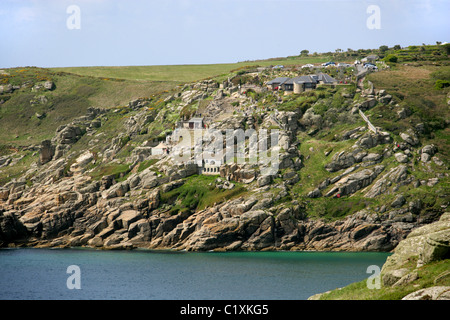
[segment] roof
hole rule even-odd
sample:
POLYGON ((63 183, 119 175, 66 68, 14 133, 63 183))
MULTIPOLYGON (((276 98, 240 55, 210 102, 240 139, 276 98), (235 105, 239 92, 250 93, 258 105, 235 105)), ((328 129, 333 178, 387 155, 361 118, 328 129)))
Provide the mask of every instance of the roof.
POLYGON ((284 83, 288 80, 290 79, 287 77, 279 77, 277 78, 272 80, 267 83, 268 85, 275 84, 280 84, 280 85, 284 83))
POLYGON ((321 81, 323 81, 325 83, 333 83, 338 81, 336 80, 327 74, 321 73, 318 76, 318 80, 321 81))
POLYGON ((293 83, 317 83, 317 80, 311 75, 305 75, 307 76, 302 76, 296 77, 293 83))
POLYGON ((160 143, 155 147, 153 148, 157 149, 161 149, 168 148, 166 144, 165 146, 165 144, 161 142, 162 143, 160 143))
POLYGON ((192 118, 187 122, 203 122, 203 118, 192 118))
POLYGON ((336 80, 327 74, 321 73, 320 74, 306 75, 299 76, 292 78, 283 77, 277 78, 268 82, 267 85, 274 84, 285 84, 287 85, 297 83, 297 84, 302 83, 316 83, 320 81, 324 82, 325 83, 333 83, 337 82, 336 80))
POLYGON ((298 77, 291 78, 285 81, 283 84, 293 84, 294 82, 295 81, 302 77, 303 76, 296 76, 298 77))

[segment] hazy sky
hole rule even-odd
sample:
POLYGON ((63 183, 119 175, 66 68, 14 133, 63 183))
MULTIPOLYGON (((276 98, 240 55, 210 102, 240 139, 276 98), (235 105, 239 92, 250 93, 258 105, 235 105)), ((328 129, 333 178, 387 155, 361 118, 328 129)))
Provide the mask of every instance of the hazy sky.
POLYGON ((49 67, 82 66, 143 65, 220 63, 295 55, 304 49, 314 52, 324 52, 342 49, 377 48, 382 45, 407 45, 450 41, 450 0, 286 0, 57 0, 0 0, 0 67, 30 66, 49 67), (66 9, 75 4, 80 10, 80 15, 66 9), (73 27, 79 21, 79 29, 70 29, 67 25, 67 20, 73 27), (379 9, 378 13, 367 9, 374 5, 379 9))

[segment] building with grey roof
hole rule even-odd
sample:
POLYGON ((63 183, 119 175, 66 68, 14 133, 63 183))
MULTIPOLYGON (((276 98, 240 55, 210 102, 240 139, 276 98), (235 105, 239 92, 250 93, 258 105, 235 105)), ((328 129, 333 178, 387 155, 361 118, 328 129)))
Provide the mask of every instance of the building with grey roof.
POLYGON ((267 85, 268 89, 273 90, 280 89, 283 84, 288 80, 289 80, 289 77, 279 77, 277 78, 272 80, 268 82, 267 81, 267 85))
POLYGON ((315 75, 305 75, 307 76, 302 76, 295 78, 297 79, 293 81, 293 92, 296 93, 300 93, 306 91, 315 89, 317 85, 318 81, 315 75))
POLYGON ((379 59, 380 58, 376 55, 370 55, 365 58, 361 59, 361 62, 373 62, 379 59))
POLYGON ((323 73, 318 74, 297 76, 293 78, 282 77, 272 80, 267 83, 268 88, 272 90, 283 89, 287 93, 292 92, 296 93, 300 93, 309 90, 315 89, 318 84, 336 84, 338 80, 336 80, 327 74, 323 73))
POLYGON ((329 75, 324 73, 320 73, 319 75, 318 73, 318 82, 321 84, 333 84, 337 83, 337 80, 333 78, 329 75))

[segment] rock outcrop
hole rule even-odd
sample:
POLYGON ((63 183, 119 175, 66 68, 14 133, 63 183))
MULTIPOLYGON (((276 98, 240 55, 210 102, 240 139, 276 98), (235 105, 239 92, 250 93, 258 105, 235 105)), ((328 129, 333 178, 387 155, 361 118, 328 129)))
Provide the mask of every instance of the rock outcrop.
MULTIPOLYGON (((384 286, 399 286, 411 283, 417 279, 417 270, 427 264, 437 261, 448 259, 450 258, 450 214, 448 212, 441 216, 439 221, 423 226, 412 231, 395 249, 393 255, 389 256, 381 271, 382 281, 384 286), (415 266, 410 267, 411 261, 416 261, 415 266)), ((409 294, 402 299, 407 300, 427 300, 450 299, 450 287, 441 287, 437 286, 419 290, 409 294)))
POLYGON ((407 180, 407 167, 404 165, 400 165, 391 169, 376 182, 374 184, 370 189, 364 196, 368 198, 373 198, 383 193, 386 193, 389 187, 394 183, 398 184, 403 182, 407 180))
POLYGON ((404 300, 450 300, 450 286, 434 286, 429 288, 421 289, 419 290, 409 294, 403 298, 401 299, 404 300))
POLYGON ((42 143, 40 151, 40 163, 43 164, 44 164, 52 160, 55 152, 55 147, 53 146, 52 145, 50 140, 46 140, 42 142, 42 143))
MULTIPOLYGON (((161 192, 166 193, 183 186, 183 180, 170 181, 165 178, 158 178, 152 171, 147 169, 119 183, 113 183, 106 177, 100 181, 93 181, 81 174, 64 179, 56 184, 52 183, 25 189, 23 184, 12 184, 1 192, 9 205, 0 213, 2 218, 0 240, 5 243, 25 241, 43 246, 66 246, 81 245, 115 247, 121 246, 128 248, 135 246, 195 251, 214 250, 310 250, 390 251, 419 223, 414 217, 405 218, 407 222, 381 215, 372 214, 364 210, 334 222, 306 218, 304 209, 298 202, 292 207, 279 206, 273 207, 273 202, 287 194, 282 191, 275 200, 264 194, 265 183, 260 187, 261 197, 239 198, 196 212, 184 210, 175 215, 168 215, 161 205, 161 192), (142 197, 130 202, 127 195, 147 187, 151 189, 142 197)), ((343 190, 350 190, 355 177, 342 182, 343 190)), ((83 155, 79 162, 88 161, 91 157, 83 155)), ((250 177, 242 176, 244 180, 250 177)))
POLYGON ((338 189, 337 193, 341 196, 349 195, 361 189, 366 187, 371 184, 380 173, 384 170, 384 166, 379 165, 371 169, 364 169, 355 173, 353 173, 344 177, 336 183, 338 189))

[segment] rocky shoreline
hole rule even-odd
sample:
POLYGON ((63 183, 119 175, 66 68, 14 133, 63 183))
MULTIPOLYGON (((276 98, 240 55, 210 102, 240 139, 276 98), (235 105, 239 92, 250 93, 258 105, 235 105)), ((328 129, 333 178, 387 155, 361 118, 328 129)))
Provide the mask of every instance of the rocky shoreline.
MULTIPOLYGON (((193 213, 186 211, 173 215, 163 212, 158 208, 160 200, 160 188, 149 191, 143 201, 121 203, 118 198, 106 199, 101 196, 102 191, 92 192, 93 188, 100 188, 100 183, 92 182, 80 176, 65 179, 59 184, 46 185, 26 192, 21 198, 20 208, 16 203, 16 210, 1 211, 0 226, 3 246, 65 247, 84 246, 108 249, 123 249, 140 248, 197 251, 222 250, 226 251, 239 250, 307 250, 330 251, 390 251, 414 229, 429 222, 421 217, 411 213, 408 207, 382 215, 371 213, 364 209, 343 219, 332 221, 307 218, 301 205, 293 201, 292 207, 273 206, 273 200, 268 198, 267 187, 262 187, 249 198, 242 197, 193 213), (76 186, 78 191, 65 191, 76 186), (89 193, 83 193, 78 190, 89 190, 89 193)), ((181 184, 181 180, 174 180, 171 185, 181 184)), ((16 190, 21 188, 16 184, 12 189, 16 190)))

